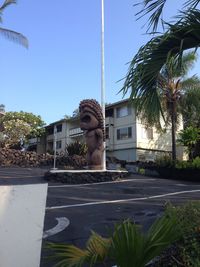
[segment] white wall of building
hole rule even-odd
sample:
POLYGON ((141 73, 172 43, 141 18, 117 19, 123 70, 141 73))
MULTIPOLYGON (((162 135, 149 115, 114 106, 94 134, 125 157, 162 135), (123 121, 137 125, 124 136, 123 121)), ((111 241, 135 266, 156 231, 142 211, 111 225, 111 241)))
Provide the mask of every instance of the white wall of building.
MULTIPOLYGON (((164 133, 159 132, 154 128, 146 128, 138 118, 136 118, 135 110, 134 106, 128 103, 128 101, 122 101, 109 105, 106 109, 106 111, 113 111, 107 114, 106 121, 106 125, 109 129, 109 136, 106 140, 106 145, 107 155, 116 157, 120 159, 129 161, 142 160, 154 160, 156 156, 162 155, 163 151, 171 152, 171 131, 169 127, 164 133), (129 133, 131 127, 131 135, 127 134, 118 134, 126 132, 129 133)), ((62 144, 60 148, 57 148, 57 152, 60 153, 65 151, 66 145, 71 143, 77 140, 84 142, 84 136, 79 126, 79 118, 71 118, 73 119, 65 120, 61 121, 54 124, 55 125, 62 123, 62 132, 56 134, 57 142, 61 142, 62 144)), ((54 136, 53 135, 47 135, 47 151, 48 149, 48 143, 53 145, 53 140, 54 136)), ((183 128, 182 118, 179 125, 178 132, 183 128)), ((177 151, 181 151, 180 149, 177 151)))

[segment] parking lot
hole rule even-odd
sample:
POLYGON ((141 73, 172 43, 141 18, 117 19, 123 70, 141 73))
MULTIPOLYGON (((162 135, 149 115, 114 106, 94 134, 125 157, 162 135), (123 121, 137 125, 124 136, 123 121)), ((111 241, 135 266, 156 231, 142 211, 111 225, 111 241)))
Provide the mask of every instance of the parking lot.
MULTIPOLYGON (((145 231, 157 217, 162 214, 165 205, 169 201, 175 204, 180 204, 192 200, 200 200, 200 184, 185 182, 159 179, 136 175, 132 175, 125 180, 113 182, 107 182, 99 184, 71 185, 57 184, 49 183, 46 210, 44 230, 45 230, 45 240, 56 242, 65 242, 77 245, 83 246, 90 235, 91 229, 103 235, 108 235, 114 224, 125 219, 130 218, 135 222, 143 225, 145 231)), ((0 181, 1 185, 10 184, 27 183, 44 182, 42 176, 45 170, 36 169, 4 168, 0 168, 0 181)), ((47 266, 44 262, 41 266, 47 266)))

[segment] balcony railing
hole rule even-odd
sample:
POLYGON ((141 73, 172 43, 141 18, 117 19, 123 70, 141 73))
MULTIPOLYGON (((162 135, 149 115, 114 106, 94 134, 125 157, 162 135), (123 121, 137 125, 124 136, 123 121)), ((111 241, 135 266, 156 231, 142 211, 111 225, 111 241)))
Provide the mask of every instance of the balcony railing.
POLYGON ((112 117, 106 117, 105 121, 106 125, 113 126, 114 122, 114 118, 112 117))
POLYGON ((74 128, 69 130, 69 135, 70 137, 74 137, 78 136, 83 135, 83 131, 79 128, 74 128))

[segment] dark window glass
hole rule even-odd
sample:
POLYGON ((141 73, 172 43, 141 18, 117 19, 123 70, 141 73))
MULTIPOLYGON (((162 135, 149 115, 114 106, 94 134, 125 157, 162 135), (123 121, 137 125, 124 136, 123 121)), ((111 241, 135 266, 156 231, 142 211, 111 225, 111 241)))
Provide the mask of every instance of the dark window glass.
POLYGON ((106 127, 106 139, 109 139, 109 127, 106 127))
POLYGON ((132 136, 132 127, 128 127, 128 138, 131 138, 132 136))
POLYGON ((62 145, 62 141, 57 141, 56 144, 56 149, 61 149, 62 145))
POLYGON ((128 127, 126 128, 122 128, 117 130, 117 138, 118 140, 122 140, 130 138, 132 138, 132 127, 128 127))
POLYGON ((62 124, 58 124, 60 125, 57 125, 57 132, 62 132, 62 124))
POLYGON ((106 109, 105 114, 106 117, 113 117, 113 112, 114 112, 113 108, 111 109, 106 109))
POLYGON ((53 127, 48 129, 47 128, 47 132, 50 136, 51 135, 54 133, 54 128, 53 127))

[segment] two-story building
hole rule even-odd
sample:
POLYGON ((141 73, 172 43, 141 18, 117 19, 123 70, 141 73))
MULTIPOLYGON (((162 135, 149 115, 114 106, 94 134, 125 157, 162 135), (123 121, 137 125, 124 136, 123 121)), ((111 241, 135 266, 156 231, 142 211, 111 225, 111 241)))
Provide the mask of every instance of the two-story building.
MULTIPOLYGON (((167 152, 171 153, 171 132, 169 128, 163 133, 158 132, 155 128, 147 128, 136 115, 134 106, 127 100, 123 100, 106 106, 106 152, 107 156, 115 157, 122 160, 132 161, 141 160, 154 160, 155 157, 167 152)), ((83 131, 79 128, 79 118, 77 117, 67 119, 63 119, 50 124, 46 128, 46 136, 41 139, 38 143, 38 153, 53 152, 54 148, 54 139, 56 142, 56 151, 59 153, 65 152, 66 145, 76 140, 84 141, 83 131)), ((184 125, 179 125, 178 131, 182 129, 184 125)))
MULTIPOLYGON (((154 160, 156 156, 162 155, 162 154, 167 152, 171 153, 171 130, 167 129, 165 133, 160 133, 154 128, 147 128, 142 122, 136 115, 135 109, 133 105, 127 100, 124 100, 111 104, 106 107, 106 148, 108 156, 113 156, 117 158, 129 161, 144 160, 154 160)), ((179 130, 184 126, 180 125, 179 130)))

